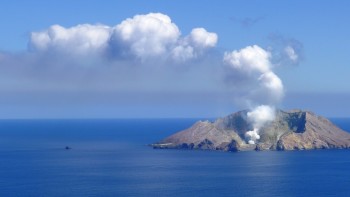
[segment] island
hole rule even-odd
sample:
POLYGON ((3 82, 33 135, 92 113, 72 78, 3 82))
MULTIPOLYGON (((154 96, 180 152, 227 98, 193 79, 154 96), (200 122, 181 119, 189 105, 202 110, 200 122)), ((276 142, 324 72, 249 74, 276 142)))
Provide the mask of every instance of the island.
POLYGON ((326 118, 319 116, 310 111, 296 110, 288 111, 276 110, 275 119, 262 126, 259 130, 259 138, 255 143, 251 143, 246 140, 246 133, 253 129, 253 125, 248 121, 247 116, 248 110, 243 110, 213 121, 198 121, 189 128, 174 134, 158 142, 150 145, 156 149, 190 149, 207 150, 228 151, 232 152, 241 151, 249 151, 254 150, 258 151, 265 150, 299 150, 322 149, 344 149, 350 147, 350 133, 346 132, 339 128, 326 118))

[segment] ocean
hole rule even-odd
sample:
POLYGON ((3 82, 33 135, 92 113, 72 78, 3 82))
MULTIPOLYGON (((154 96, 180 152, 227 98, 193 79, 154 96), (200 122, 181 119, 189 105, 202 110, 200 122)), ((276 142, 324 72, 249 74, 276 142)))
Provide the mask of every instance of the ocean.
MULTIPOLYGON (((97 120, 0 120, 0 196, 143 196, 350 196, 350 150, 324 150, 280 152, 276 151, 230 153, 226 152, 177 150, 160 150, 151 148, 146 145, 157 141, 179 130, 185 129, 199 119, 139 119, 97 120), (66 145, 72 149, 66 150, 66 145)), ((350 119, 331 119, 334 123, 345 130, 350 131, 350 119)))

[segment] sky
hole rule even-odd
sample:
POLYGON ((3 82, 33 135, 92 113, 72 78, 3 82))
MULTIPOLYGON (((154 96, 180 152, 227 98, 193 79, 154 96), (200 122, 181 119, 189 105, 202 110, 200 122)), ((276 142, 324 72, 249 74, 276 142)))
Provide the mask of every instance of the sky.
POLYGON ((23 1, 12 0, 0 3, 0 118, 156 118, 221 117, 236 111, 258 105, 267 104, 283 109, 306 109, 327 117, 350 117, 350 110, 350 64, 350 26, 348 21, 350 17, 350 3, 346 1, 280 1, 276 0, 262 1, 176 1, 70 1, 66 0, 56 1, 49 0, 23 1))

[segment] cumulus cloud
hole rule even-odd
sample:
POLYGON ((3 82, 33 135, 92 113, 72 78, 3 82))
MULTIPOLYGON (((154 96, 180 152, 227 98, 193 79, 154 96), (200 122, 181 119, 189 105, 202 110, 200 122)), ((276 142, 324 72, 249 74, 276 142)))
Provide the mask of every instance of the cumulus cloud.
POLYGON ((218 40, 218 37, 216 33, 207 32, 204 28, 194 28, 188 36, 187 36, 178 42, 180 43, 172 50, 172 55, 173 59, 180 61, 185 61, 189 59, 196 58, 202 55, 207 49, 215 47, 216 44, 218 40))
POLYGON ((248 46, 240 50, 235 50, 231 52, 226 52, 223 59, 226 66, 229 68, 226 74, 227 79, 234 88, 244 94, 244 99, 250 104, 255 105, 258 103, 275 103, 281 100, 283 96, 284 92, 283 88, 283 84, 279 77, 272 71, 271 54, 267 51, 256 45, 248 46), (244 80, 245 86, 241 86, 238 80, 244 80))
POLYGON ((29 43, 29 48, 34 51, 45 52, 74 53, 75 54, 89 54, 99 52, 101 52, 106 49, 110 36, 111 28, 107 26, 102 25, 98 25, 82 24, 69 28, 65 28, 59 25, 54 25, 50 27, 46 30, 39 32, 32 32, 29 43))
POLYGON ((192 43, 195 48, 203 49, 213 47, 215 47, 216 43, 217 43, 218 37, 216 33, 207 32, 204 28, 194 28, 191 32, 189 36, 190 43, 192 43))
POLYGON ((271 65, 269 60, 270 56, 271 56, 269 52, 268 52, 256 45, 252 45, 254 46, 247 46, 247 47, 240 50, 235 50, 231 52, 225 52, 224 57, 224 62, 229 66, 236 70, 249 74, 254 73, 252 72, 264 73, 270 70, 271 65))
POLYGON ((164 14, 158 13, 151 13, 144 15, 137 15, 132 18, 129 18, 114 26, 83 24, 68 28, 63 27, 59 25, 54 25, 43 31, 31 33, 29 44, 30 51, 39 52, 60 54, 97 55, 102 57, 107 54, 115 58, 123 57, 126 58, 132 58, 143 61, 151 59, 162 60, 170 60, 185 61, 196 58, 203 54, 206 50, 215 46, 217 42, 218 38, 217 34, 209 32, 203 28, 194 28, 188 36, 182 36, 180 31, 176 24, 172 22, 170 17, 164 14))
POLYGON ((166 15, 158 13, 151 13, 146 15, 137 15, 132 18, 127 19, 115 27, 113 32, 113 36, 115 40, 117 45, 122 44, 128 48, 132 54, 139 58, 144 59, 149 57, 162 56, 167 55, 170 48, 174 46, 177 42, 179 38, 181 33, 176 24, 172 23, 171 19, 166 15))

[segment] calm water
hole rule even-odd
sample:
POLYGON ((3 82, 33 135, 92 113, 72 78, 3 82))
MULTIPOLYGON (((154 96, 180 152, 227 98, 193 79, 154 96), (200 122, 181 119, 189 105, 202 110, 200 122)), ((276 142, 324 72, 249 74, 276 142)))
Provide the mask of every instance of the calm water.
MULTIPOLYGON (((196 119, 184 119, 150 120, 0 120, 0 196, 249 196, 350 196, 350 150, 332 150, 281 152, 248 152, 232 153, 201 151, 171 150, 154 150, 144 145, 158 140, 174 132, 189 127, 196 119), (65 150, 64 146, 71 146, 72 150, 65 150)), ((333 119, 334 122, 344 129, 350 131, 350 119, 333 119)))

